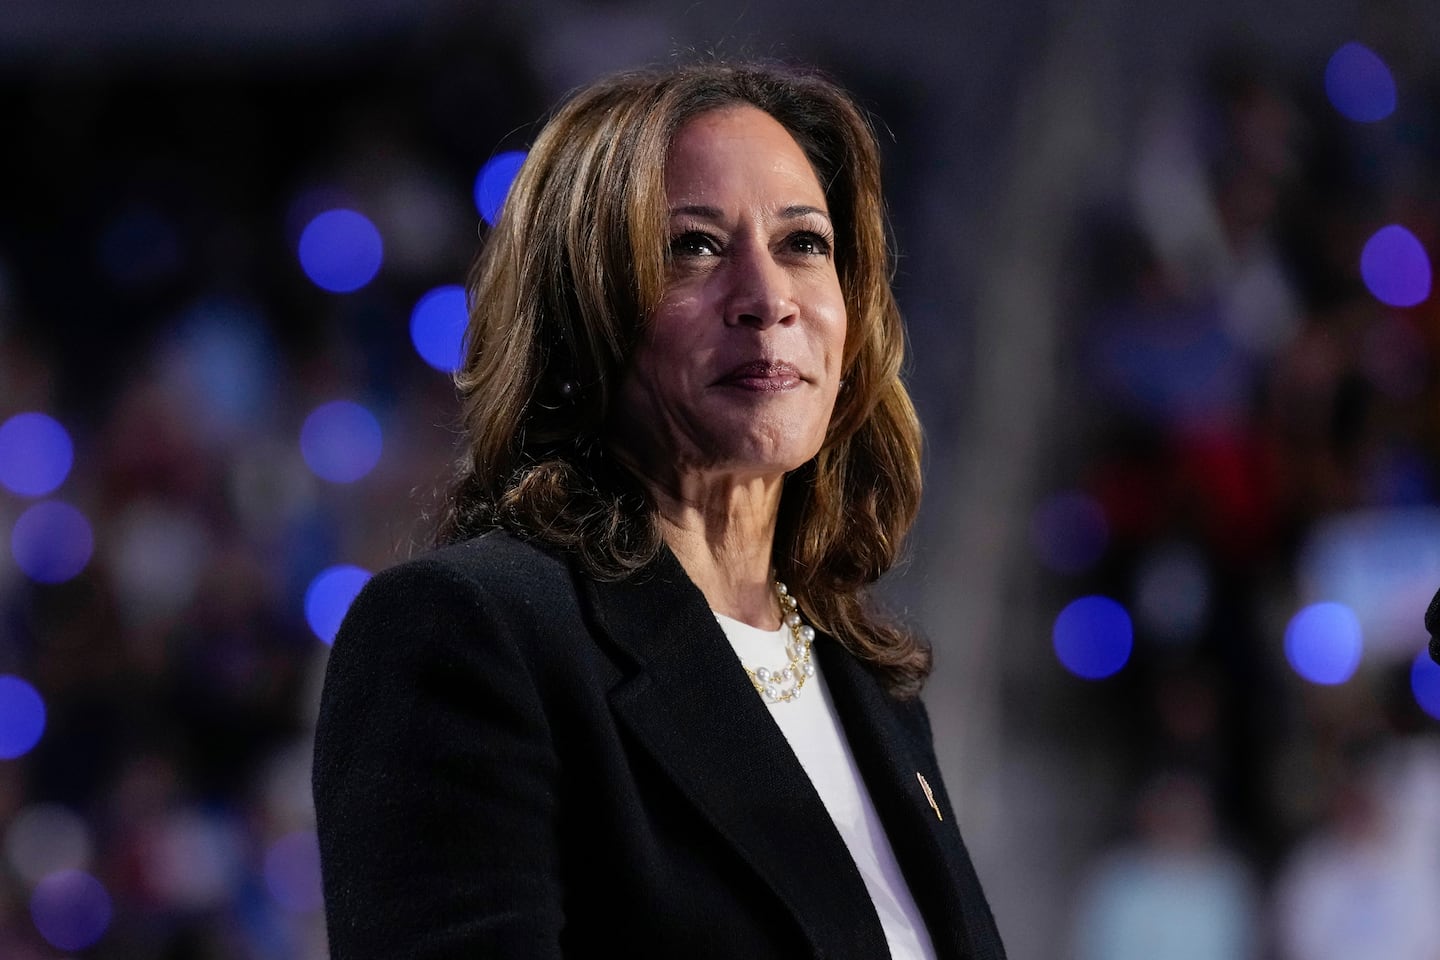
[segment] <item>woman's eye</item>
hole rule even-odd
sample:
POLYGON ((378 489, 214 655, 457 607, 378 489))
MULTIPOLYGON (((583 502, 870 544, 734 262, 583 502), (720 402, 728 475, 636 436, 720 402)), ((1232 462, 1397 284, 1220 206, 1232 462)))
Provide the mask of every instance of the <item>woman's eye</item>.
POLYGON ((828 238, 818 233, 810 231, 803 231, 792 236, 790 241, 792 249, 801 254, 827 256, 831 253, 832 245, 828 238))
POLYGON ((670 242, 670 253, 672 257, 698 257, 711 256, 718 253, 718 243, 711 237, 698 231, 689 231, 675 235, 670 242))

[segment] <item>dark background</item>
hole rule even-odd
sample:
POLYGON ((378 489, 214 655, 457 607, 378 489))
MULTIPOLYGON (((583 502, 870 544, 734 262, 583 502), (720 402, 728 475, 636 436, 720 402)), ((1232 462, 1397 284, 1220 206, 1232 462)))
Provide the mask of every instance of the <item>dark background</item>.
POLYGON ((489 156, 525 146, 563 93, 611 69, 706 54, 773 56, 821 65, 876 115, 899 260, 896 284, 912 338, 909 380, 927 430, 927 500, 907 564, 886 582, 884 600, 936 642, 938 668, 926 695, 952 794, 1014 958, 1440 957, 1440 745, 1412 684, 1425 604, 1440 580, 1436 307, 1386 308, 1361 282, 1360 249, 1380 226, 1401 223, 1433 250, 1439 158, 1435 10, 1422 3, 1067 3, 749 5, 632 3, 206 3, 7 0, 0 26, 0 418, 42 410, 74 437, 75 468, 45 499, 0 491, 0 531, 40 499, 70 502, 91 520, 95 552, 80 575, 56 585, 36 584, 0 550, 0 672, 23 678, 45 698, 46 730, 33 751, 0 764, 0 956, 323 958, 308 791, 310 728, 327 650, 305 621, 306 587, 333 563, 377 570, 419 548, 454 439, 454 392, 411 348, 407 320, 422 293, 462 279, 479 242, 471 182, 489 156), (364 211, 386 240, 380 274, 353 294, 321 291, 300 268, 295 245, 308 217, 334 205, 364 211), (299 428, 313 407, 338 397, 362 401, 379 418, 385 445, 376 470, 350 485, 317 479, 300 455, 299 428), (1077 597, 1116 599, 1133 622, 1134 649, 1118 673, 1087 681, 1062 668, 1051 642, 1058 614, 1077 597), (1315 601, 1345 603, 1364 629, 1365 654, 1353 677, 1332 686, 1303 681, 1284 655, 1290 618, 1315 601), (1347 120, 1325 98, 1326 61, 1348 41, 1367 43, 1394 71, 1398 109, 1374 124, 1347 120), (68 954, 40 936, 36 911, 75 931, 104 910, 47 877, 81 869, 104 886, 111 916, 94 946, 68 954))

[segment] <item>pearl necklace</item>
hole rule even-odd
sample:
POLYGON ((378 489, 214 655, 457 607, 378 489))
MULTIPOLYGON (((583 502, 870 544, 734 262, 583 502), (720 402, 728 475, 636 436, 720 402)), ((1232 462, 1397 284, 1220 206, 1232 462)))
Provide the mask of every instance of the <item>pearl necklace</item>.
POLYGON ((811 660, 811 645, 815 636, 815 630, 803 621, 798 609, 798 604, 784 583, 776 580, 774 586, 781 607, 783 622, 792 634, 785 650, 790 664, 775 671, 765 667, 754 668, 744 667, 755 688, 770 703, 787 702, 798 698, 806 681, 815 676, 815 667, 811 660))

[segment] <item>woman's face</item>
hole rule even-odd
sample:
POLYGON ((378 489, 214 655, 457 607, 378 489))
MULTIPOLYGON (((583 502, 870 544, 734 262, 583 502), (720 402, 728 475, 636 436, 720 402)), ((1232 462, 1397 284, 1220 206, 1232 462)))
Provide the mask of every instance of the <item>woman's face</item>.
POLYGON ((665 171, 669 221, 670 268, 664 297, 644 331, 622 385, 612 425, 614 442, 650 481, 682 485, 687 475, 778 476, 807 462, 821 448, 836 400, 846 331, 846 313, 834 256, 834 232, 823 191, 803 150, 779 122, 753 106, 732 106, 701 114, 681 128, 670 150, 665 171))

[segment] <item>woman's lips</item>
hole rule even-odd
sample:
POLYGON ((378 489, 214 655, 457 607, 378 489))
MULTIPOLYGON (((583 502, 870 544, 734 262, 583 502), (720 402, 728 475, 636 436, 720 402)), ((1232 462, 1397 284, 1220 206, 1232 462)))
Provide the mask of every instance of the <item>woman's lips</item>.
POLYGON ((716 381, 717 385, 762 392, 787 390, 797 386, 804 380, 795 365, 782 361, 758 360, 740 364, 728 371, 716 381))

